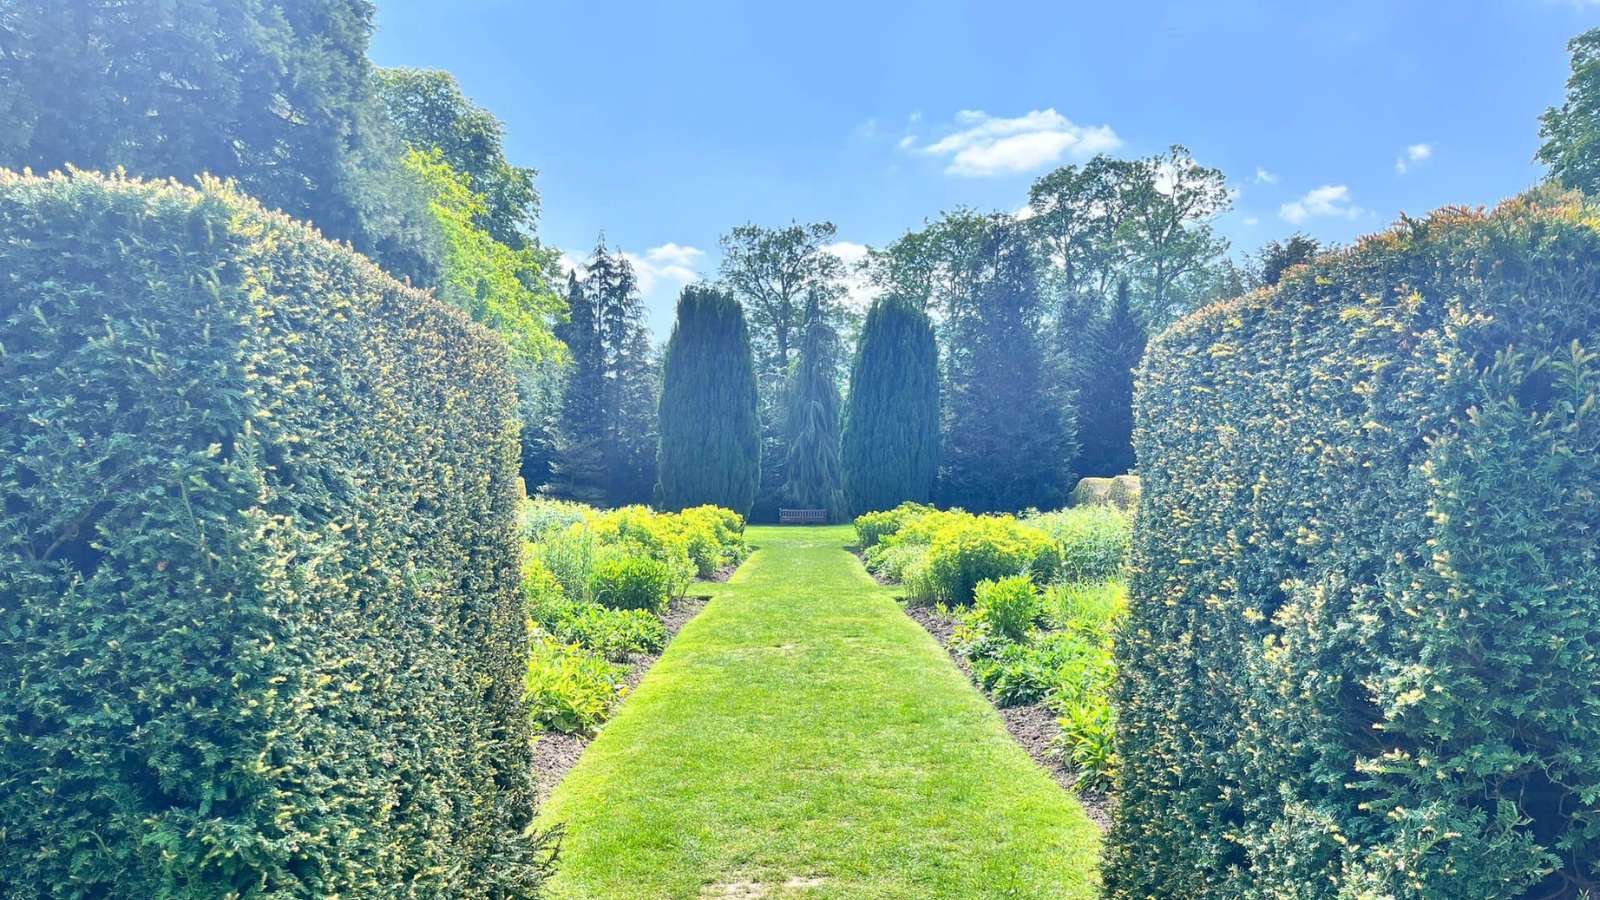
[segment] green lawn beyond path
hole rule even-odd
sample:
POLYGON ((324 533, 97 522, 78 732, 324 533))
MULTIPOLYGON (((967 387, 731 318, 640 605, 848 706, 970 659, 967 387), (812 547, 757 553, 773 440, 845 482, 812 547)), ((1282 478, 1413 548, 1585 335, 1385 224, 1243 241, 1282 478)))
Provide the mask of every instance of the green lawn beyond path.
POLYGON ((653 900, 715 898, 908 898, 1087 898, 1093 896, 1099 835, 1080 807, 1010 739, 1000 719, 933 640, 897 607, 892 589, 877 586, 846 547, 854 532, 835 528, 750 528, 749 539, 759 549, 728 584, 712 586, 715 600, 684 630, 546 805, 540 824, 566 826, 555 897, 653 900))

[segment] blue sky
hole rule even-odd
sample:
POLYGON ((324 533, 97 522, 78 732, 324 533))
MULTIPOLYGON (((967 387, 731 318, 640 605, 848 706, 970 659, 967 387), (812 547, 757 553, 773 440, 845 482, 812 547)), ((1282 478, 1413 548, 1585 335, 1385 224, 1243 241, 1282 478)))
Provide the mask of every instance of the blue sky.
POLYGON ((1181 142, 1203 163, 1224 170, 1239 198, 1217 225, 1240 251, 1299 230, 1340 242, 1439 206, 1490 204, 1537 181, 1538 113, 1560 100, 1568 70, 1565 42, 1600 21, 1600 0, 1461 0, 1457 2, 1146 2, 827 2, 527 3, 514 0, 381 0, 372 56, 380 64, 449 69, 472 97, 507 122, 511 161, 540 169, 544 240, 581 258, 601 233, 636 260, 657 333, 669 328, 672 300, 685 280, 716 271, 718 235, 743 222, 834 221, 847 259, 863 245, 882 245, 948 207, 1016 210, 1037 175, 1100 150, 1141 157, 1181 142))

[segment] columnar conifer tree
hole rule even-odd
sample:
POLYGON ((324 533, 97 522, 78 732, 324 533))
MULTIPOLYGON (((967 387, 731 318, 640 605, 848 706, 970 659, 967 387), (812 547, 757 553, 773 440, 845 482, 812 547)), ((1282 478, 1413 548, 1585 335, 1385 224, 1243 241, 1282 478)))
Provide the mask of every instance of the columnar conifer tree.
POLYGON ((749 333, 740 303, 724 291, 699 284, 685 288, 677 305, 677 318, 665 352, 659 414, 660 427, 658 505, 672 511, 703 504, 715 504, 746 515, 753 504, 760 479, 761 432, 756 378, 749 333))
POLYGON ((813 287, 807 298, 805 332, 789 390, 790 407, 786 420, 788 444, 785 471, 786 480, 782 492, 784 502, 798 508, 828 510, 837 520, 843 512, 840 471, 840 427, 841 399, 835 353, 839 336, 824 318, 820 295, 813 287))
POLYGON ((850 392, 841 444, 842 480, 851 514, 889 509, 905 501, 932 502, 938 473, 940 414, 938 349, 933 325, 928 315, 913 302, 891 295, 876 300, 868 312, 859 339, 850 377, 850 392))

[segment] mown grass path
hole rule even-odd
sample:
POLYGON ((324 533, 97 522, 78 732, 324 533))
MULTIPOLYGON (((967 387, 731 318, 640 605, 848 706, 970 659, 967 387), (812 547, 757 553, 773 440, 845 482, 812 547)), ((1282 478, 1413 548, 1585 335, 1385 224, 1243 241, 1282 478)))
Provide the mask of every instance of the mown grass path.
POLYGON ((545 806, 540 824, 563 824, 567 831, 554 895, 569 900, 699 900, 703 898, 906 898, 1088 898, 1093 896, 1099 833, 1074 800, 1032 762, 938 644, 897 607, 892 590, 876 585, 845 547, 854 534, 845 527, 749 529, 758 550, 728 584, 713 586, 714 601, 688 625, 545 806))

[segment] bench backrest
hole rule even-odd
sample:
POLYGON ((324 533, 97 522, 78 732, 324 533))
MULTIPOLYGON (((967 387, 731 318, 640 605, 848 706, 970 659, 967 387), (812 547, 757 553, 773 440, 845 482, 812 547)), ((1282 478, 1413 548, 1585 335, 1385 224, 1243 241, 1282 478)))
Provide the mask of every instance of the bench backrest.
POLYGON ((826 509, 780 509, 780 522, 825 523, 828 517, 826 509))

